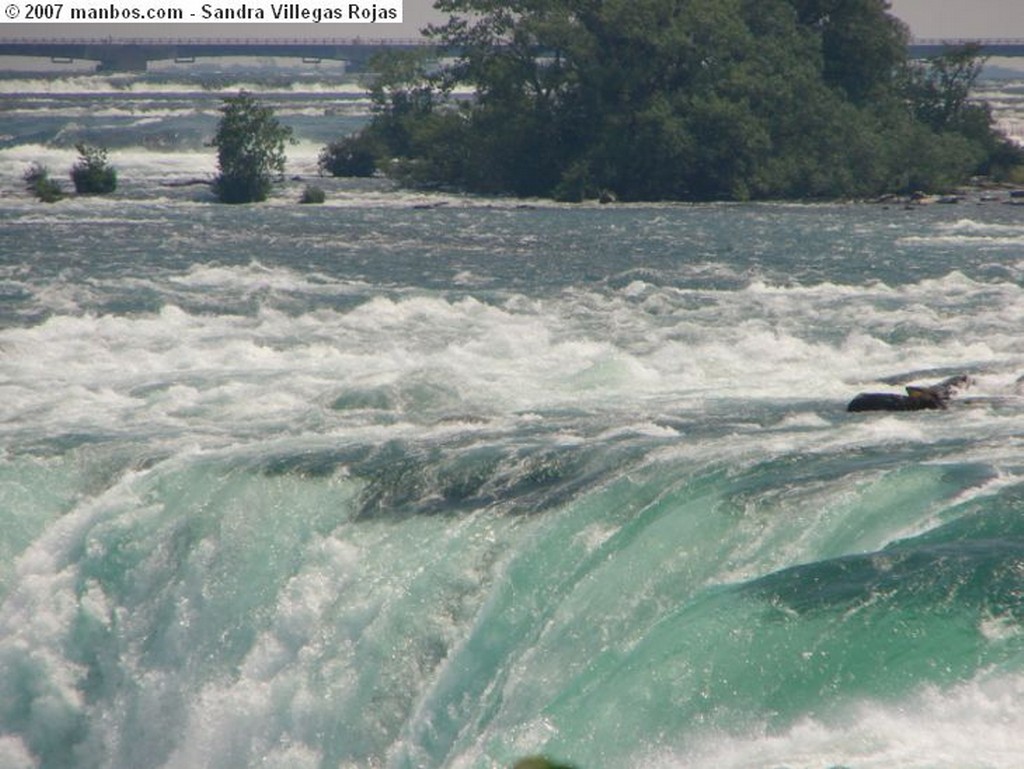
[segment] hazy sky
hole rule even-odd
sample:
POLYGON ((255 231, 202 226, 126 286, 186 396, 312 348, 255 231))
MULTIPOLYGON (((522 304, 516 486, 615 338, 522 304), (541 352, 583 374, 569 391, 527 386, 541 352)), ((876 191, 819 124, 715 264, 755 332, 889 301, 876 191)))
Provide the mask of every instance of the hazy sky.
MULTIPOLYGON (((947 38, 958 37, 981 38, 1024 38, 1024 0, 892 0, 892 12, 909 24, 914 36, 947 38)), ((407 7, 417 0, 406 0, 407 7)))
MULTIPOLYGON (((893 13, 910 25, 913 33, 920 37, 1009 37, 1024 38, 1024 0, 891 0, 893 13)), ((433 0, 404 0, 404 14, 410 35, 432 18, 438 18, 432 10, 433 0)))
MULTIPOLYGON (((891 0, 893 13, 909 24, 914 35, 920 37, 969 37, 998 38, 1007 37, 1024 38, 1024 0, 891 0)), ((413 35, 430 20, 439 18, 433 10, 433 0, 404 0, 405 34, 413 35)))
MULTIPOLYGON (((1024 38, 1024 0, 892 0, 892 12, 910 25, 913 33, 920 37, 1009 37, 1024 38)), ((432 8, 434 0, 404 0, 404 15, 408 34, 413 34, 432 18, 438 18, 432 8)))

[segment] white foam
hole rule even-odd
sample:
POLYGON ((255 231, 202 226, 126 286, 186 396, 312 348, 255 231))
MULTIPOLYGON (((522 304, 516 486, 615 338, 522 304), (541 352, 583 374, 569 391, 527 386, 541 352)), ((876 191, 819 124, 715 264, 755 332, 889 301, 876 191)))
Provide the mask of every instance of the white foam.
POLYGON ((1024 224, 1005 224, 973 220, 964 218, 952 223, 942 223, 938 225, 939 230, 953 234, 968 235, 1016 234, 1024 236, 1024 224))
POLYGON ((897 704, 865 703, 829 722, 808 718, 783 730, 746 737, 717 735, 677 756, 663 755, 638 762, 633 766, 660 769, 762 769, 775 766, 797 769, 848 766, 860 769, 965 769, 1017 769, 1024 749, 1024 715, 1018 705, 1024 695, 1024 680, 1019 676, 982 676, 972 682, 947 690, 929 687, 897 704))
MULTIPOLYGON (((108 152, 108 161, 118 171, 119 179, 136 181, 140 178, 155 181, 170 181, 183 177, 213 176, 217 169, 216 152, 193 150, 169 151, 136 149, 130 150, 115 150, 108 152)), ((14 181, 14 186, 20 187, 20 181, 28 169, 36 162, 44 166, 50 171, 51 178, 64 180, 66 189, 70 190, 70 184, 66 182, 66 174, 79 158, 76 149, 30 144, 23 144, 0 150, 0 174, 14 181)), ((91 205, 104 205, 104 200, 93 200, 91 205)), ((308 149, 305 155, 298 155, 305 162, 308 149)), ((126 201, 119 201, 119 205, 124 205, 126 201)))
POLYGON ((210 93, 236 94, 241 90, 264 95, 283 94, 292 95, 311 94, 321 96, 337 95, 342 96, 357 96, 366 94, 365 87, 356 82, 305 82, 298 80, 289 84, 274 84, 241 81, 228 83, 214 87, 191 81, 170 81, 156 82, 129 75, 109 75, 84 74, 70 76, 47 78, 0 78, 0 93, 21 96, 28 94, 67 95, 123 95, 140 96, 151 95, 169 96, 194 94, 207 97, 210 93))
POLYGON ((897 243, 911 245, 941 245, 991 247, 996 248, 1015 247, 1024 244, 1024 231, 1016 237, 970 234, 960 234, 917 236, 907 236, 899 239, 897 243))
MULTIPOLYGON (((90 301, 87 286, 57 283, 38 288, 38 300, 59 313, 40 326, 0 331, 6 354, 1 362, 12 419, 5 428, 47 425, 54 430, 192 428, 214 432, 280 424, 356 418, 354 413, 324 412, 322 402, 350 387, 418 387, 433 400, 408 402, 410 409, 426 406, 508 415, 569 407, 632 412, 641 426, 646 415, 703 409, 710 400, 835 401, 840 406, 873 379, 912 369, 998 365, 1002 371, 981 377, 972 394, 1015 392, 1019 324, 1024 315, 1024 292, 1013 286, 980 284, 955 275, 905 288, 851 296, 847 287, 823 286, 790 290, 761 286, 733 293, 704 292, 699 303, 675 289, 638 290, 634 283, 616 295, 575 294, 538 301, 513 296, 501 304, 423 295, 375 296, 347 311, 323 310, 293 316, 267 308, 255 316, 194 314, 168 304, 159 314, 98 317, 78 314, 79 301, 90 301), (896 345, 879 338, 895 327, 914 324, 922 330, 896 345), (963 324, 960 307, 970 307, 978 332, 963 324), (649 301, 657 293, 666 312, 648 313, 649 301), (977 295, 994 294, 999 299, 977 307, 977 295), (942 313, 918 307, 927 295, 930 307, 946 307, 942 313)), ((208 302, 310 295, 322 297, 360 295, 366 286, 253 262, 243 266, 201 265, 139 283, 167 297, 208 302)), ((840 439, 858 441, 916 440, 912 430, 934 431, 934 421, 892 417, 851 421, 840 439)), ((796 427, 826 429, 811 412, 779 428, 795 441, 796 427)), ((646 433, 665 435, 667 429, 647 421, 646 433)), ((960 420, 998 418, 984 413, 956 416, 960 420)))
POLYGON ((0 765, 6 769, 38 769, 39 764, 25 745, 21 738, 11 735, 2 735, 0 739, 0 765))

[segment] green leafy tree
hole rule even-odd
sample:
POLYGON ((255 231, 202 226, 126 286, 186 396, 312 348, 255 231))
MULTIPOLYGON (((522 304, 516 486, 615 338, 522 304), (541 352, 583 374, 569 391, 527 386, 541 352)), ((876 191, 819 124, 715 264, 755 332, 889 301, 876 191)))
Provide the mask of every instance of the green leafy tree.
POLYGON ((107 150, 80 143, 75 146, 80 156, 71 170, 70 175, 77 194, 105 194, 113 192, 117 186, 117 172, 107 161, 107 150))
POLYGON ((986 60, 979 45, 968 44, 951 48, 948 52, 923 62, 908 64, 904 86, 907 100, 917 121, 931 129, 947 147, 959 147, 959 152, 949 152, 949 168, 955 168, 957 162, 968 170, 963 173, 981 173, 999 180, 1016 178, 1024 164, 1024 150, 996 131, 990 107, 970 98, 986 60))
POLYGON ((888 14, 890 3, 886 0, 789 0, 797 13, 799 25, 815 38, 820 48, 823 81, 828 86, 840 89, 853 103, 860 104, 882 97, 891 87, 894 73, 901 67, 906 58, 906 47, 909 41, 909 32, 906 26, 888 14))
POLYGON ((955 130, 981 117, 981 122, 987 124, 987 107, 970 103, 970 94, 983 69, 985 58, 981 54, 980 45, 971 43, 951 50, 926 62, 913 64, 908 68, 907 89, 912 108, 917 118, 936 131, 955 130))
POLYGON ((416 133, 420 130, 419 124, 433 120, 434 106, 443 98, 426 72, 427 62, 423 53, 413 52, 389 52, 373 58, 372 66, 377 74, 369 90, 374 118, 373 136, 395 156, 404 157, 415 155, 419 150, 416 133))
POLYGON ((600 195, 624 200, 675 199, 725 199, 862 196, 893 190, 947 186, 986 167, 1014 163, 1014 156, 994 132, 988 112, 968 99, 976 72, 970 56, 918 71, 906 62, 907 27, 889 14, 887 0, 437 0, 435 7, 449 15, 447 22, 426 29, 449 62, 432 71, 413 59, 393 59, 373 88, 374 118, 358 139, 369 141, 388 172, 409 183, 451 187, 478 192, 552 196, 574 201, 600 195), (472 99, 456 95, 470 88, 472 99))
POLYGON ((285 144, 293 139, 291 128, 282 126, 275 117, 273 110, 248 93, 242 92, 237 96, 227 98, 221 109, 222 114, 212 145, 217 148, 220 173, 214 181, 213 189, 221 201, 227 203, 245 203, 264 201, 269 194, 273 176, 283 174, 286 161, 285 144))

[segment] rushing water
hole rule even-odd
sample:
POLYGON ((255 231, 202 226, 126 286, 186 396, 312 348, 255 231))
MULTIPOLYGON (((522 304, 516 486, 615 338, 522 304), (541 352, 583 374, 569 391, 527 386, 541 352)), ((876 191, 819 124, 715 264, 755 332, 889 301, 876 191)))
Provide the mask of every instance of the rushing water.
POLYGON ((0 80, 0 768, 150 769, 500 767, 539 751, 588 769, 1017 768, 1024 750, 1024 367, 1024 208, 974 198, 958 206, 841 205, 567 206, 398 192, 382 181, 315 180, 316 148, 366 118, 359 90, 327 78, 251 84, 297 132, 287 182, 262 206, 218 206, 204 186, 164 186, 212 174, 211 137, 221 97, 239 86, 169 76, 0 80), (20 174, 35 160, 63 179, 81 139, 107 145, 122 182, 115 196, 38 204, 21 190, 20 174), (935 380, 965 370, 976 386, 946 412, 847 415, 844 404, 857 392, 935 380), (306 182, 326 188, 326 206, 296 204, 306 182))

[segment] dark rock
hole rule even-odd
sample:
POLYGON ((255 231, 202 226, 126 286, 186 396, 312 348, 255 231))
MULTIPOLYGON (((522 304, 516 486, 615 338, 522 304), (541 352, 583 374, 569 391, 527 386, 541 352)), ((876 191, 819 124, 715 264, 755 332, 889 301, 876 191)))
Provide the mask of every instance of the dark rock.
POLYGON ((969 387, 973 380, 967 375, 959 374, 932 386, 906 386, 906 394, 892 393, 859 393, 847 406, 847 412, 941 410, 946 409, 951 398, 969 387))

